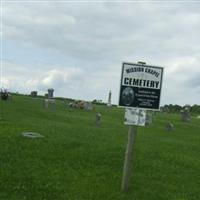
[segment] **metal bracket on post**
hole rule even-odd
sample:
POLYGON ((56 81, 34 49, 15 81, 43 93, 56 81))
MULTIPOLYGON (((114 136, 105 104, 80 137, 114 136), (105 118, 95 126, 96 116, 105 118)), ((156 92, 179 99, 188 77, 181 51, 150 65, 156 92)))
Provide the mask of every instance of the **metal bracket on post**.
POLYGON ((130 185, 130 180, 132 167, 133 155, 134 145, 136 137, 137 131, 137 126, 132 126, 134 125, 130 126, 129 125, 128 140, 126 150, 124 165, 123 172, 122 182, 121 189, 124 192, 128 190, 130 185))

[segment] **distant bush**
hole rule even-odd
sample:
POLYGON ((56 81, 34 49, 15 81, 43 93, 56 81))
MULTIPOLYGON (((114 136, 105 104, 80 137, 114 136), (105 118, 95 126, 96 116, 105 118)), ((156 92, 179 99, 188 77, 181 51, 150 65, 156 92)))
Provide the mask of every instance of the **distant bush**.
POLYGON ((92 104, 101 105, 106 105, 106 103, 105 103, 100 100, 98 100, 94 99, 92 102, 92 104))
POLYGON ((0 91, 0 95, 2 100, 8 100, 10 96, 11 96, 7 90, 8 89, 5 89, 1 88, 0 91))
POLYGON ((163 112, 174 113, 180 113, 181 111, 182 110, 183 110, 185 106, 189 106, 190 108, 190 112, 193 114, 200 114, 200 105, 195 105, 197 104, 190 106, 192 105, 179 106, 181 105, 174 104, 176 105, 170 104, 169 105, 165 105, 161 107, 161 109, 163 112))

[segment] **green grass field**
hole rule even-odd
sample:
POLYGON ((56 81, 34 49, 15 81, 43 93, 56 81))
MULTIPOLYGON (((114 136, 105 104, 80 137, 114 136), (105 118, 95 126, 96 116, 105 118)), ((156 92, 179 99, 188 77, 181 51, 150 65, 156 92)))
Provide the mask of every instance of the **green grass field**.
POLYGON ((190 124, 181 122, 179 115, 174 115, 158 114, 154 117, 154 121, 153 125, 146 127, 139 127, 136 140, 133 172, 130 189, 126 194, 120 191, 123 166, 127 137, 128 127, 123 124, 124 110, 114 107, 110 108, 103 106, 96 106, 95 111, 89 112, 82 110, 74 109, 70 109, 61 101, 57 101, 56 106, 56 111, 46 110, 43 108, 41 99, 34 99, 24 96, 14 96, 12 101, 4 102, 0 102, 3 109, 3 120, 0 121, 0 200, 119 200, 200 200, 200 120, 193 118, 190 124), (20 134, 25 131, 29 131, 38 132, 46 137, 37 139, 25 138, 20 134), (175 132, 165 132, 165 123, 169 121, 173 122, 175 126, 175 132), (95 113, 99 111, 102 115, 102 123, 99 127, 95 125, 95 113))

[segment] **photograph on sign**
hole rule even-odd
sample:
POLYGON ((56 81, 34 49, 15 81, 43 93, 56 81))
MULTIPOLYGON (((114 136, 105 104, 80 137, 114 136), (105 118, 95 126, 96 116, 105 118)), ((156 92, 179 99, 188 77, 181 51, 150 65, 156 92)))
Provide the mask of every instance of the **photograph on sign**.
POLYGON ((146 111, 144 110, 137 109, 131 108, 125 108, 125 113, 124 124, 126 125, 130 125, 145 126, 146 115, 146 111))
POLYGON ((146 109, 159 110, 160 102, 160 98, 162 83, 163 69, 162 67, 158 67, 147 65, 136 64, 128 63, 123 63, 122 69, 121 80, 120 88, 119 101, 119 106, 124 107, 128 107, 146 109))

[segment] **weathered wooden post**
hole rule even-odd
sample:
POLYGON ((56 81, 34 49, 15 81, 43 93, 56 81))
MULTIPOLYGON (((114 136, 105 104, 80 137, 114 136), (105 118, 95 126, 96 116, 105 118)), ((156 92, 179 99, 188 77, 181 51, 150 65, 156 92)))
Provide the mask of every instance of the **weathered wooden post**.
POLYGON ((133 160, 134 154, 133 155, 134 149, 134 144, 136 139, 137 131, 137 126, 130 125, 129 127, 128 136, 128 140, 126 149, 124 165, 123 172, 122 182, 121 189, 124 192, 128 190, 130 183, 131 172, 133 160))

